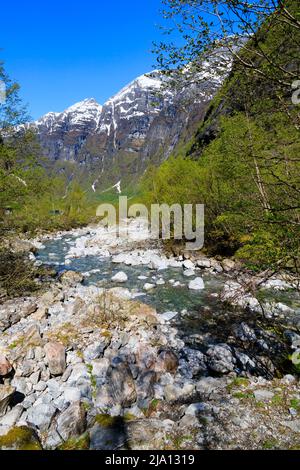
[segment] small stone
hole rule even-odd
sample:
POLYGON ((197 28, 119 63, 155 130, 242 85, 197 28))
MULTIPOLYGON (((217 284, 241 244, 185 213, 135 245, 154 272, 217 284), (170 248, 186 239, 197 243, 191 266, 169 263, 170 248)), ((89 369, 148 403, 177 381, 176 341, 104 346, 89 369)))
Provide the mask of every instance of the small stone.
POLYGON ((185 415, 194 416, 195 416, 199 413, 208 410, 206 409, 210 407, 205 403, 201 403, 194 403, 188 406, 188 407, 185 411, 185 415))
POLYGON ((225 374, 233 371, 235 367, 235 360, 233 356, 232 351, 229 345, 225 344, 212 345, 207 351, 206 354, 208 358, 208 364, 210 368, 214 371, 218 373, 225 374))
POLYGON ((80 401, 81 397, 81 391, 78 389, 74 387, 67 387, 64 392, 64 397, 65 401, 71 403, 80 401))
POLYGON ((48 392, 52 399, 55 399, 62 394, 61 385, 59 381, 55 378, 51 378, 47 383, 48 392))
POLYGON ((209 395, 221 389, 226 387, 226 382, 221 379, 216 378, 212 377, 204 377, 196 384, 196 389, 200 394, 205 395, 209 395))
POLYGON ((1 355, 0 356, 0 377, 4 377, 8 375, 13 369, 13 367, 5 356, 1 355))
POLYGON ((283 377, 282 382, 286 383, 287 384, 291 384, 296 382, 296 379, 293 375, 289 374, 288 374, 283 377))
POLYGON ((111 289, 110 288, 108 292, 110 292, 115 297, 124 300, 130 300, 132 297, 132 295, 129 289, 122 287, 115 287, 111 289))
POLYGON ((195 265, 194 264, 191 260, 188 259, 184 261, 183 264, 182 263, 184 269, 189 270, 193 270, 195 269, 195 265))
POLYGON ((192 290, 203 290, 205 288, 204 283, 202 278, 198 277, 191 281, 190 281, 189 285, 189 289, 192 290))
POLYGON ((186 269, 188 270, 184 270, 183 275, 187 277, 191 277, 195 275, 195 271, 192 269, 186 269))
POLYGON ((40 405, 35 405, 31 408, 28 409, 27 414, 27 421, 32 424, 38 427, 41 432, 47 431, 56 412, 56 408, 50 404, 38 404, 40 405))
POLYGON ((60 277, 60 281, 65 285, 68 287, 74 287, 77 285, 82 283, 84 279, 83 275, 81 273, 73 271, 65 271, 60 277))
POLYGON ((177 370, 179 363, 178 357, 177 356, 173 351, 169 350, 165 350, 161 351, 158 357, 157 368, 157 370, 164 372, 170 372, 175 373, 177 370))
POLYGON ((41 371, 41 373, 40 380, 46 382, 50 379, 50 373, 49 369, 45 366, 41 371))
POLYGON ((32 314, 38 309, 38 305, 34 303, 31 303, 25 307, 23 311, 24 313, 24 317, 26 317, 32 314))
POLYGON ((0 449, 3 450, 42 450, 41 444, 35 431, 27 426, 17 426, 19 427, 14 427, 10 429, 6 435, 4 435, 2 441, 0 449))
POLYGON ((103 377, 103 379, 106 375, 107 371, 109 367, 109 360, 106 358, 102 358, 91 362, 92 368, 92 374, 98 378, 103 377))
POLYGON ((155 287, 155 285, 150 283, 145 283, 143 287, 144 290, 146 291, 150 291, 154 289, 155 287))
POLYGON ((34 360, 35 358, 35 352, 34 348, 29 348, 26 354, 26 359, 29 360, 34 360))
POLYGON ((30 382, 34 385, 35 385, 39 382, 40 376, 40 371, 38 371, 34 373, 29 377, 30 382))
POLYGON ((12 397, 14 394, 16 390, 16 388, 10 385, 1 385, 0 383, 0 417, 4 415, 6 412, 12 397))
POLYGON ((207 258, 202 258, 197 260, 197 266, 204 269, 212 267, 211 266, 211 261, 207 258))
POLYGON ((41 305, 32 316, 33 319, 39 321, 41 321, 48 318, 49 312, 49 308, 42 305, 41 305))
POLYGON ((229 259, 224 259, 222 262, 222 266, 225 272, 228 272, 234 269, 236 265, 236 264, 233 260, 229 259))
POLYGON ((18 392, 23 394, 26 395, 28 391, 27 388, 27 379, 24 377, 17 377, 15 375, 11 382, 11 384, 17 391, 18 392))
POLYGON ((23 408, 26 410, 32 407, 35 402, 36 402, 36 398, 35 394, 31 394, 31 395, 26 397, 24 401, 22 403, 23 408))
POLYGON ((53 449, 55 450, 56 449, 62 444, 63 440, 56 430, 51 426, 50 432, 48 432, 44 441, 45 446, 47 450, 53 449))
POLYGON ((164 389, 164 395, 166 400, 172 402, 179 400, 183 398, 186 398, 192 395, 195 389, 195 385, 187 383, 188 384, 181 385, 169 384, 171 385, 166 385, 164 389))
POLYGON ((42 340, 39 327, 36 323, 35 325, 32 325, 26 332, 23 339, 23 344, 29 346, 40 346, 42 340))
POLYGON ((159 317, 164 320, 167 321, 169 321, 176 317, 178 314, 178 312, 168 311, 170 312, 165 312, 161 314, 159 314, 159 317))
POLYGON ((262 402, 266 402, 271 401, 274 396, 274 393, 270 391, 260 389, 262 390, 258 390, 254 391, 254 396, 256 400, 262 402))
POLYGON ((67 382, 70 385, 75 386, 78 380, 85 379, 89 379, 89 376, 87 368, 85 364, 81 363, 74 364, 72 372, 67 382))
POLYGON ((72 367, 70 366, 68 366, 62 376, 61 379, 62 382, 66 382, 69 378, 72 372, 72 367))
POLYGON ((46 382, 42 381, 38 382, 35 386, 34 384, 34 390, 40 392, 44 391, 45 390, 47 386, 46 382))
POLYGON ((35 348, 34 353, 34 357, 38 362, 43 360, 45 356, 45 353, 43 348, 39 346, 35 348))
POLYGON ((22 405, 20 403, 13 408, 12 409, 12 410, 5 414, 5 416, 0 419, 0 426, 4 426, 13 427, 17 422, 21 416, 24 409, 22 405))

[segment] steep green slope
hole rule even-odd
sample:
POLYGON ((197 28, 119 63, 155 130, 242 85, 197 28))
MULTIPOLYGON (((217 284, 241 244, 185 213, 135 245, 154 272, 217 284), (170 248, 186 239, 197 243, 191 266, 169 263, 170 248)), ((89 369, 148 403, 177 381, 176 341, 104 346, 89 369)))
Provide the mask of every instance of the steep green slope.
MULTIPOLYGON (((206 203, 206 249, 211 253, 231 254, 235 253, 254 267, 299 267, 300 188, 300 106, 292 103, 292 83, 289 78, 300 72, 299 44, 300 40, 300 28, 276 20, 276 16, 269 19, 253 40, 249 40, 249 45, 235 64, 232 73, 209 108, 205 118, 187 149, 182 149, 178 158, 172 158, 157 169, 151 169, 151 182, 144 180, 145 195, 148 201, 191 203, 206 203), (245 63, 253 65, 248 67, 245 63)), ((297 2, 291 1, 290 6, 299 17, 297 2)))

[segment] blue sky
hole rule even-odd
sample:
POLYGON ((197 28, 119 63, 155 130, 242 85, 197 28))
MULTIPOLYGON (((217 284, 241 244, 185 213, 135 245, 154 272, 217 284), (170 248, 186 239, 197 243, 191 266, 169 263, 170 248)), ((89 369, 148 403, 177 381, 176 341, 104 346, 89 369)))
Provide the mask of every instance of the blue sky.
POLYGON ((21 96, 28 105, 30 115, 35 119, 50 111, 61 111, 78 101, 92 97, 102 104, 122 87, 139 75, 151 70, 156 58, 151 53, 152 41, 160 38, 160 32, 157 25, 163 23, 160 14, 161 0, 61 0, 41 1, 33 0, 23 1, 19 0, 12 3, 3 2, 1 6, 0 49, 0 60, 4 60, 7 73, 21 84, 21 96))

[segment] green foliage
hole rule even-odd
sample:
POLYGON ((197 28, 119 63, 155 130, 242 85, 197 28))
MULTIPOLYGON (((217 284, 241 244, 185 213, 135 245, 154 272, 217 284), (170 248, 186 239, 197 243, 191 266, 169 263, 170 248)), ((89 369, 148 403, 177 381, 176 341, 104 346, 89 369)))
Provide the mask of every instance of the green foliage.
POLYGON ((92 220, 96 212, 96 203, 90 200, 85 191, 76 179, 70 178, 69 171, 62 175, 58 171, 47 169, 47 162, 42 156, 42 152, 33 133, 20 128, 16 133, 16 125, 26 122, 28 118, 19 98, 19 86, 11 81, 4 71, 3 66, 0 62, 0 79, 6 84, 7 96, 6 101, 0 105, 0 236, 9 231, 28 232, 32 234, 38 230, 46 230, 67 229, 77 226, 83 225, 92 220))
POLYGON ((261 113, 259 119, 250 118, 244 112, 221 118, 220 133, 204 150, 198 162, 186 157, 170 158, 158 168, 150 168, 146 174, 142 186, 146 202, 172 203, 204 203, 206 208, 206 246, 214 252, 226 252, 226 248, 237 252, 237 256, 248 263, 250 267, 275 266, 280 262, 287 264, 298 256, 299 244, 299 228, 297 221, 299 217, 298 198, 299 185, 297 179, 300 172, 300 162, 297 156, 300 149, 300 140, 298 134, 282 113, 275 113, 268 122, 269 129, 267 130, 261 113))
POLYGON ((269 440, 264 441, 262 445, 262 449, 265 450, 270 450, 275 449, 278 445, 279 444, 277 440, 273 439, 269 439, 269 440))
POLYGON ((7 131, 13 126, 23 123, 28 120, 28 116, 25 108, 22 104, 19 94, 20 85, 9 78, 5 71, 4 67, 3 62, 0 61, 0 81, 4 84, 5 88, 5 92, 6 98, 4 102, 0 102, 0 130, 3 129, 7 131))
POLYGON ((141 185, 145 203, 165 203, 170 204, 177 203, 182 204, 195 202, 199 199, 200 183, 200 171, 199 164, 191 160, 179 157, 179 158, 171 157, 158 168, 152 167, 148 168, 141 185))
POLYGON ((296 398, 292 399, 290 401, 291 408, 292 408, 299 412, 300 410, 300 400, 296 398))
MULTIPOLYGON (((173 65, 186 60, 194 60, 218 38, 214 37, 213 25, 205 21, 201 23, 204 6, 209 13, 220 3, 234 15, 241 12, 241 31, 252 29, 252 38, 245 42, 234 65, 232 72, 210 106, 206 116, 185 154, 167 161, 159 169, 151 168, 145 176, 142 186, 147 202, 172 203, 205 203, 205 247, 210 253, 227 255, 234 254, 253 269, 288 267, 297 270, 300 263, 300 207, 299 203, 300 185, 300 163, 299 108, 291 104, 291 86, 293 79, 298 78, 300 65, 298 52, 300 43, 299 10, 294 0, 285 1, 286 11, 282 10, 273 15, 277 2, 271 2, 274 8, 268 9, 268 2, 251 2, 246 5, 246 11, 241 10, 245 2, 233 1, 219 2, 205 1, 197 2, 198 15, 194 14, 195 2, 166 0, 167 9, 166 18, 181 18, 182 30, 186 32, 183 47, 173 51, 173 65), (196 31, 197 39, 187 32, 193 24, 199 26, 196 31), (248 9, 252 13, 246 22, 248 9), (290 14, 290 21, 286 21, 286 14, 290 14), (203 38, 197 33, 204 30, 203 38)), ((227 38, 227 30, 232 25, 230 18, 221 33, 223 39, 227 38)), ((172 51, 165 48, 160 59, 172 51)))
POLYGON ((114 427, 119 421, 119 417, 114 417, 108 414, 97 414, 95 418, 95 423, 105 428, 107 428, 114 427))
POLYGON ((5 296, 12 297, 10 296, 25 295, 38 290, 38 285, 36 280, 39 275, 42 274, 36 266, 31 261, 30 263, 24 254, 16 254, 6 250, 0 250, 0 288, 4 290, 5 296))
POLYGON ((90 434, 86 433, 78 438, 74 437, 70 438, 62 444, 59 446, 57 450, 66 451, 77 450, 88 450, 90 445, 90 440, 89 435, 90 434))

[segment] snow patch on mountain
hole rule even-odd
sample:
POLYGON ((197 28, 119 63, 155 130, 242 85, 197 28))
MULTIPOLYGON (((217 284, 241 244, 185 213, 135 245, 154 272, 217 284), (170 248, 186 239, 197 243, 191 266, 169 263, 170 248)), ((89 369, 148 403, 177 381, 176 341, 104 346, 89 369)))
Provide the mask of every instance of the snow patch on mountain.
POLYGON ((29 126, 37 128, 46 127, 50 133, 55 131, 61 127, 69 128, 71 126, 83 126, 87 123, 94 123, 96 127, 101 118, 101 115, 103 107, 94 99, 86 99, 71 106, 61 113, 53 112, 48 113, 33 123, 29 124, 29 126))
POLYGON ((90 184, 93 192, 104 184, 103 178, 95 175, 107 175, 112 167, 116 168, 116 173, 121 177, 127 170, 139 175, 153 155, 160 159, 165 159, 170 155, 185 129, 191 128, 191 123, 203 118, 207 104, 223 81, 210 61, 203 63, 203 76, 195 76, 195 71, 188 67, 179 73, 179 77, 182 81, 179 88, 165 86, 171 77, 159 71, 155 71, 139 76, 102 105, 92 98, 81 101, 71 106, 61 113, 50 112, 38 120, 23 127, 33 129, 37 135, 46 157, 53 161, 71 161, 92 169, 95 176, 90 184))

